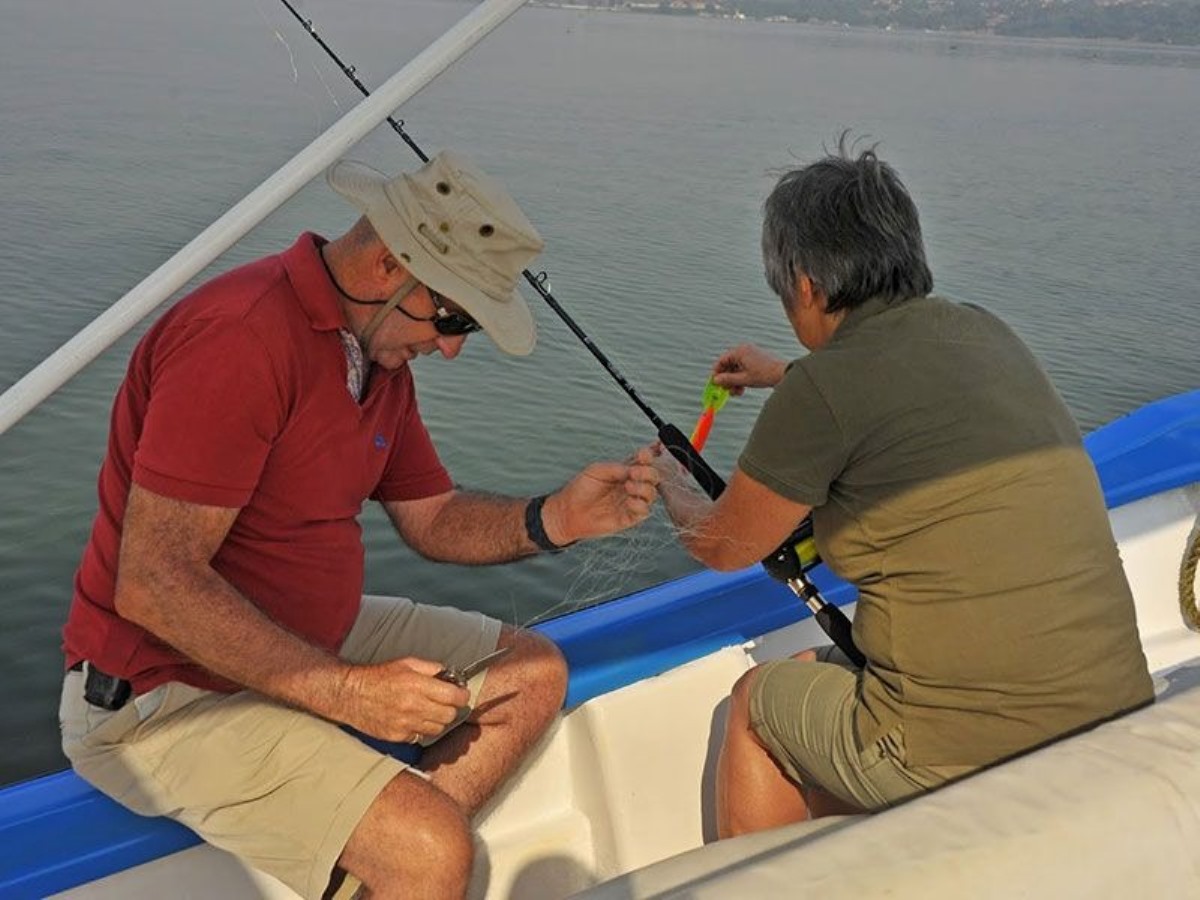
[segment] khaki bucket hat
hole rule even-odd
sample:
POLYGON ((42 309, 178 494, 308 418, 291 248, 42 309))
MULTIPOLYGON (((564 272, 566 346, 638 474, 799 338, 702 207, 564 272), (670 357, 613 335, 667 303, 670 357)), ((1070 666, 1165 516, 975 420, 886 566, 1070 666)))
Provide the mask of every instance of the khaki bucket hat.
POLYGON ((417 280, 454 301, 469 313, 501 350, 514 355, 530 354, 536 341, 536 329, 529 307, 516 288, 517 280, 544 246, 543 240, 505 189, 461 154, 446 149, 416 171, 391 178, 369 166, 349 160, 338 161, 326 171, 329 186, 365 213, 384 243, 417 280))

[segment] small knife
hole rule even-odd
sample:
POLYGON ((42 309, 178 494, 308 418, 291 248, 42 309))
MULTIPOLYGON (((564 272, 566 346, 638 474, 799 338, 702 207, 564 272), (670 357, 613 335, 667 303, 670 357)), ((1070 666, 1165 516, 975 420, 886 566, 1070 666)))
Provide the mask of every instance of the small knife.
POLYGON ((448 667, 439 672, 435 677, 448 682, 453 683, 465 688, 470 679, 490 666, 505 656, 513 649, 510 645, 498 649, 473 662, 461 667, 448 667))

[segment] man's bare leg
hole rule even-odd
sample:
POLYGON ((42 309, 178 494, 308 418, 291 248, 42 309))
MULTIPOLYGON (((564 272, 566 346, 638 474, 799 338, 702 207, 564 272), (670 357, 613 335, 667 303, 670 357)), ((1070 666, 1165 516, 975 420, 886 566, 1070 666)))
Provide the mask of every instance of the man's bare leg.
POLYGON ((455 801, 419 776, 411 773, 401 773, 392 779, 372 804, 352 834, 339 860, 339 866, 363 883, 366 897, 376 900, 458 900, 465 897, 474 853, 469 822, 455 801))
POLYGON ((471 718, 426 750, 422 759, 422 767, 432 778, 432 782, 457 801, 468 817, 474 815, 514 770, 552 722, 561 709, 567 685, 567 669, 560 652, 551 642, 533 632, 521 631, 504 626, 497 646, 513 646, 514 650, 488 672, 481 695, 471 718))

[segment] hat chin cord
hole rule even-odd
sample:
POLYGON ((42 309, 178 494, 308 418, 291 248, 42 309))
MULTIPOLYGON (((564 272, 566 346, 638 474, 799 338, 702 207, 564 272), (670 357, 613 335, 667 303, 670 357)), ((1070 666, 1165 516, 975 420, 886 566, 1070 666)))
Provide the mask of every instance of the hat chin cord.
POLYGON ((367 353, 370 339, 382 324, 383 320, 419 285, 419 280, 410 274, 406 278, 396 292, 383 303, 364 329, 358 339, 365 356, 367 353))

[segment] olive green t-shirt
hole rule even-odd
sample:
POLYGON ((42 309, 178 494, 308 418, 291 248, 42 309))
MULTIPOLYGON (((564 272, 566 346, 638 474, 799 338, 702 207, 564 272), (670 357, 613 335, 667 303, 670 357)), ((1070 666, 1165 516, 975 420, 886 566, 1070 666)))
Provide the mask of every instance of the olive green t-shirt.
POLYGON ((1151 700, 1152 686, 1136 628, 1133 600, 1123 572, 1096 474, 1072 417, 1033 355, 1005 324, 980 308, 927 296, 889 305, 876 299, 849 312, 827 346, 794 362, 766 403, 738 463, 743 472, 783 496, 812 507, 818 551, 833 570, 860 590, 852 633, 868 662, 861 678, 855 723, 860 748, 902 724, 910 765, 984 765, 1151 700))

